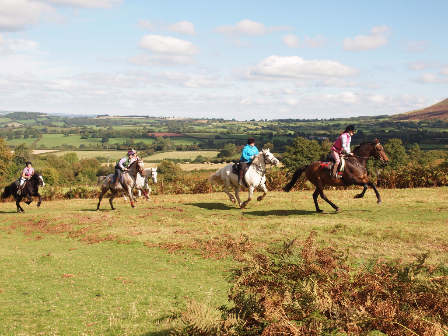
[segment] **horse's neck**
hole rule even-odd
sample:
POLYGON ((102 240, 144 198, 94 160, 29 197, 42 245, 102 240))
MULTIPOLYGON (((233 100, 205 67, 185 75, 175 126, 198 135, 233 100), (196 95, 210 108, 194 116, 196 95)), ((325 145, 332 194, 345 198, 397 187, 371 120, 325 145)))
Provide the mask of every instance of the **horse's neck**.
POLYGON ((356 150, 355 157, 354 157, 356 160, 357 161, 364 166, 366 165, 367 160, 371 155, 372 157, 372 149, 371 147, 366 145, 366 146, 361 147, 357 152, 356 150))
POLYGON ((251 166, 255 165, 260 167, 264 169, 265 168, 265 164, 263 154, 261 153, 259 153, 254 159, 251 166))

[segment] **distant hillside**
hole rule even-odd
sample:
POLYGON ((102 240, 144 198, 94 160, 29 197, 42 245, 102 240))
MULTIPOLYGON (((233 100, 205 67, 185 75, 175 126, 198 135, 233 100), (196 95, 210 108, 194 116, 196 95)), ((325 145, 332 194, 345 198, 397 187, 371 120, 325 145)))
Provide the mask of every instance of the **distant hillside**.
POLYGON ((400 120, 420 120, 443 119, 448 119, 448 97, 447 99, 425 108, 404 113, 395 115, 393 117, 400 120))

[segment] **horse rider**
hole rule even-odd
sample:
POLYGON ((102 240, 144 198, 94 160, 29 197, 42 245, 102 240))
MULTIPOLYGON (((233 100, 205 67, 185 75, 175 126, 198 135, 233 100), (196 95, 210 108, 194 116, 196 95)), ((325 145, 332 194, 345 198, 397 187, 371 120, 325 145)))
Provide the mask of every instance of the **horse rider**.
POLYGON ((239 172, 238 185, 241 185, 244 174, 248 168, 248 164, 250 164, 253 160, 255 156, 259 153, 258 149, 255 146, 255 140, 253 137, 249 137, 246 146, 243 148, 239 163, 240 168, 239 172))
POLYGON ((25 181, 29 180, 34 174, 34 168, 32 167, 32 163, 29 161, 26 162, 26 167, 23 169, 22 174, 20 180, 20 184, 17 193, 19 195, 21 194, 25 181))
POLYGON ((136 152, 132 149, 127 151, 127 156, 122 158, 118 160, 115 167, 114 184, 114 189, 117 189, 118 187, 119 180, 121 179, 122 172, 126 171, 129 169, 127 167, 132 164, 135 160, 137 160, 136 152))
POLYGON ((340 135, 334 143, 331 149, 331 154, 335 161, 332 172, 332 177, 337 179, 337 172, 340 161, 340 155, 345 154, 351 156, 353 156, 350 149, 351 137, 353 136, 355 128, 354 125, 348 125, 344 131, 340 135))

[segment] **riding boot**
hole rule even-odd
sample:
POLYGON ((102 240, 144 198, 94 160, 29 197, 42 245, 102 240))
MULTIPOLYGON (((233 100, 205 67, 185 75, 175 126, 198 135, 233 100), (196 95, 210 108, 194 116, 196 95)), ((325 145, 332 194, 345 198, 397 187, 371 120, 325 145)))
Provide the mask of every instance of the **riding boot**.
POLYGON ((22 185, 20 185, 17 192, 17 195, 21 195, 22 189, 22 185))
POLYGON ((338 164, 334 163, 331 176, 336 179, 337 177, 338 164))
POLYGON ((244 173, 244 171, 241 167, 239 171, 238 185, 242 185, 242 181, 244 173))

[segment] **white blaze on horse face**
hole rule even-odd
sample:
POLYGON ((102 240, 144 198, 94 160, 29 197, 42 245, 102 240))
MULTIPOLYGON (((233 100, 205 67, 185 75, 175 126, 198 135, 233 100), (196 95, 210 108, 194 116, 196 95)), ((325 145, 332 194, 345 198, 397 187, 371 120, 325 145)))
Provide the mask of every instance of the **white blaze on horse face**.
POLYGON ((45 185, 44 181, 42 176, 39 176, 40 179, 42 183, 42 187, 46 186, 45 185))

